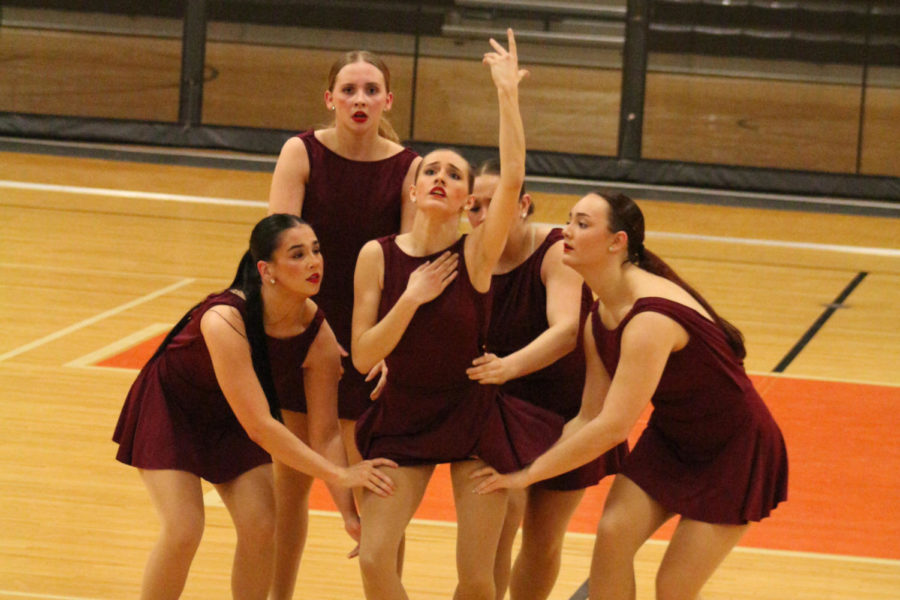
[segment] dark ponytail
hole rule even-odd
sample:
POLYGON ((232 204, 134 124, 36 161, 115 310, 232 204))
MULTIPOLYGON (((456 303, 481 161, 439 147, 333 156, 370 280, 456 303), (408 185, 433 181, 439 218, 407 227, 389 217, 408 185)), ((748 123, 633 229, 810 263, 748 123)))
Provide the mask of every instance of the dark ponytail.
POLYGON ((235 279, 246 298, 246 317, 245 328, 251 351, 252 364, 268 402, 272 416, 278 420, 282 420, 280 407, 269 361, 267 339, 264 328, 261 290, 262 282, 257 266, 258 261, 269 261, 279 245, 283 232, 299 225, 306 225, 305 221, 294 215, 288 214, 272 214, 260 221, 254 228, 251 234, 248 253, 242 258, 239 272, 235 279))
MULTIPOLYGON (((155 351, 148 362, 153 360, 160 356, 175 336, 183 330, 192 319, 193 313, 202 303, 202 302, 195 305, 187 311, 165 337, 155 351)), ((227 289, 238 289, 243 291, 245 274, 248 265, 254 269, 256 268, 248 249, 242 257, 236 272, 234 279, 227 289)))
MULTIPOLYGON (((261 290, 262 282, 256 265, 259 260, 269 261, 279 244, 282 232, 298 225, 307 225, 305 221, 294 215, 284 214, 273 214, 258 222, 251 234, 249 250, 242 257, 233 281, 227 288, 241 290, 245 297, 246 316, 245 329, 250 347, 253 367, 265 394, 272 416, 278 420, 282 420, 280 407, 269 361, 267 340, 264 329, 261 290)), ((183 330, 192 319, 194 311, 204 303, 201 302, 192 307, 178 322, 166 336, 152 356, 151 361, 161 355, 170 342, 183 330)))
POLYGON ((737 327, 721 317, 703 297, 677 274, 672 268, 659 257, 644 247, 644 220, 643 215, 636 203, 625 194, 594 192, 606 201, 609 206, 609 228, 611 232, 624 231, 628 239, 628 261, 649 272, 669 280, 683 288, 707 311, 714 321, 725 334, 730 346, 738 358, 743 359, 746 355, 743 335, 737 327))

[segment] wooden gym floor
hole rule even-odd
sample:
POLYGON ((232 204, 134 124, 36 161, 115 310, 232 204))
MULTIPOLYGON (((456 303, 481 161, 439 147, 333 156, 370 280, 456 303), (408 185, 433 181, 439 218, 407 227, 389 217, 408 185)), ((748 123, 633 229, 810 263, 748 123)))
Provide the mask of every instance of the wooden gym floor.
MULTIPOLYGON (((228 283, 254 222, 264 216, 270 173, 8 152, 0 152, 0 319, 0 466, 0 598, 110 600, 137 596, 143 565, 157 532, 157 522, 137 472, 116 462, 110 437, 125 394, 152 341, 203 295, 228 283)), ((750 532, 710 581, 705 599, 807 599, 885 600, 900 597, 900 412, 900 218, 650 200, 636 193, 647 216, 648 246, 665 257, 747 335, 749 354, 747 366, 785 432, 791 461, 790 500, 750 532)), ((445 494, 446 472, 439 471, 419 514, 409 529, 405 581, 412 598, 450 598, 455 581, 453 512, 445 494)), ((319 599, 362 598, 357 564, 343 557, 352 546, 321 488, 315 490, 311 531, 295 597, 319 599)), ((208 498, 207 529, 188 582, 184 598, 227 598, 234 535, 227 515, 212 491, 208 498)), ((593 531, 607 485, 590 490, 570 528, 554 600, 576 598, 588 572, 593 531)), ((638 599, 649 599, 668 529, 664 530, 637 555, 638 599)), ((537 220, 562 223, 576 196, 536 191, 537 220)))

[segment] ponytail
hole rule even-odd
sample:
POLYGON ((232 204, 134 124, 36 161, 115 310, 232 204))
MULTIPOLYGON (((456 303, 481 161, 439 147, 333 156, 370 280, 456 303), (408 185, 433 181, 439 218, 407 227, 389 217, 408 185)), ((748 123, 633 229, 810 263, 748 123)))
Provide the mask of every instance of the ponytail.
POLYGON ((725 334, 729 345, 740 360, 746 357, 746 350, 743 336, 738 328, 720 316, 702 295, 680 277, 671 267, 658 256, 641 246, 639 251, 640 257, 638 261, 633 261, 638 267, 675 283, 686 291, 707 311, 714 321, 725 334))
POLYGON ((743 359, 746 355, 743 335, 737 327, 719 316, 707 301, 691 286, 680 277, 671 267, 655 254, 644 248, 644 219, 639 207, 630 197, 620 193, 593 192, 606 201, 609 206, 609 231, 614 232, 622 231, 626 233, 628 240, 628 261, 649 272, 669 280, 678 285, 690 294, 709 314, 725 335, 730 346, 739 359, 743 359))
POLYGON ((380 136, 396 143, 401 144, 400 138, 389 121, 383 115, 380 120, 378 132, 380 136))
POLYGON ((271 415, 281 422, 282 417, 268 354, 268 346, 264 328, 263 315, 263 305, 261 295, 261 278, 249 251, 241 261, 241 289, 244 293, 246 300, 246 314, 245 329, 251 352, 252 365, 266 397, 270 410, 271 415))

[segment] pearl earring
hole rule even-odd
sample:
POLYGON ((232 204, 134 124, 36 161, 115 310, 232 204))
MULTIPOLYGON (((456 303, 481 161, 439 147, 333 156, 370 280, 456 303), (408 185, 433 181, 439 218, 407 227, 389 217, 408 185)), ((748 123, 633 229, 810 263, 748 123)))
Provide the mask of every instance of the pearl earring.
POLYGON ((335 111, 336 109, 336 108, 333 104, 330 108, 331 111, 335 111))
POLYGON ((276 280, 273 278, 271 278, 270 281, 271 284, 274 285, 276 284, 276 280))
POLYGON ((613 252, 614 250, 613 246, 611 246, 608 248, 609 252, 613 252))

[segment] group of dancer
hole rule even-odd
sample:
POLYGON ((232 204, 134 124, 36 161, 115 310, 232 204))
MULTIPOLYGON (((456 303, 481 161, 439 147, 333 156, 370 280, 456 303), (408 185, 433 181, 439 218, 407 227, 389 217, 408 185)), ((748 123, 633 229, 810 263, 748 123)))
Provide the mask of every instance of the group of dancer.
POLYGON ((643 216, 635 203, 621 194, 590 193, 575 204, 565 229, 530 223, 533 204, 525 189, 525 138, 517 97, 523 77, 511 29, 506 47, 494 40, 484 58, 496 90, 499 109, 499 159, 474 168, 455 150, 441 149, 420 157, 402 146, 384 116, 393 102, 388 68, 378 57, 363 51, 348 53, 332 67, 324 100, 335 122, 286 141, 273 174, 268 215, 252 229, 248 253, 232 286, 209 296, 185 314, 140 373, 127 396, 114 436, 120 461, 137 467, 161 521, 161 532, 145 568, 141 598, 179 598, 205 526, 201 478, 215 485, 238 531, 232 575, 233 598, 292 598, 307 531, 309 493, 314 477, 325 481, 357 550, 366 598, 403 600, 404 534, 437 464, 449 463, 457 516, 457 600, 546 599, 557 579, 565 530, 586 488, 616 474, 599 524, 590 576, 590 598, 634 598, 634 553, 668 518, 680 518, 656 580, 658 598, 693 598, 752 521, 763 519, 787 494, 787 457, 781 433, 744 371, 742 335, 643 244, 643 216), (629 453, 626 438, 648 403, 655 407, 647 428, 629 453), (514 563, 511 546, 521 525, 523 542, 514 563), (468 214, 472 233, 460 235, 461 214, 468 214))

